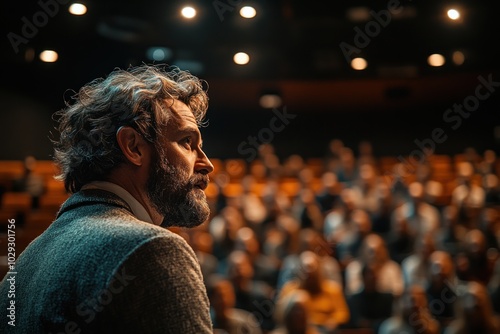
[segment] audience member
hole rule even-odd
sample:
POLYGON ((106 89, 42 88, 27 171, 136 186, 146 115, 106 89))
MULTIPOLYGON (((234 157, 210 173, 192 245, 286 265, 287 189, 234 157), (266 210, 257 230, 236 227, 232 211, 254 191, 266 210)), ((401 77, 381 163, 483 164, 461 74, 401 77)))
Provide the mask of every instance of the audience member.
POLYGON ((306 304, 307 311, 312 325, 316 326, 320 333, 331 333, 340 325, 346 323, 349 319, 349 310, 342 290, 342 286, 335 281, 324 279, 320 265, 320 260, 316 254, 311 251, 306 251, 300 254, 300 271, 297 275, 297 278, 286 283, 283 287, 278 296, 277 304, 282 303, 284 298, 294 294, 298 291, 304 290, 309 293, 310 299, 306 304))
POLYGON ((498 255, 498 250, 494 249, 487 249, 486 239, 484 233, 478 229, 471 229, 465 236, 463 252, 459 253, 456 258, 457 268, 457 274, 460 279, 466 281, 476 281, 481 283, 487 285, 493 274, 495 262, 497 261, 498 255))
POLYGON ((457 166, 457 179, 458 185, 453 190, 451 196, 451 203, 457 207, 459 211, 459 222, 465 225, 469 229, 478 227, 477 226, 480 208, 484 207, 485 201, 485 191, 474 179, 474 166, 469 162, 460 162, 457 166))
POLYGON ((410 225, 410 228, 418 235, 422 235, 428 232, 436 232, 440 225, 440 219, 439 212, 436 208, 425 201, 423 184, 419 182, 414 182, 409 185, 409 192, 410 198, 403 204, 396 208, 393 212, 392 220, 395 219, 399 216, 405 217, 410 225))
POLYGON ((423 287, 416 285, 407 288, 397 304, 392 317, 382 322, 378 332, 380 334, 400 334, 404 333, 413 334, 440 334, 440 328, 439 324, 432 316, 429 310, 426 295, 423 287))
POLYGON ((453 205, 447 205, 442 212, 442 226, 438 231, 436 237, 436 242, 437 248, 443 250, 447 252, 454 257, 458 254, 463 241, 467 232, 467 228, 463 225, 459 223, 458 215, 459 215, 457 207, 453 205))
POLYGON ((299 237, 298 241, 299 247, 296 252, 286 256, 282 263, 278 278, 277 289, 277 293, 279 293, 283 286, 288 282, 297 278, 301 274, 300 259, 300 254, 306 251, 310 251, 318 255, 323 278, 327 280, 331 280, 342 286, 343 283, 340 265, 336 258, 332 256, 331 247, 322 237, 318 232, 312 229, 302 229, 299 233, 299 237))
POLYGON ((402 272, 399 264, 390 259, 385 242, 378 234, 372 233, 365 237, 360 253, 358 258, 349 263, 345 270, 345 280, 346 284, 345 289, 347 295, 351 295, 362 290, 363 286, 363 282, 361 272, 363 266, 368 265, 375 269, 377 273, 378 282, 377 287, 377 291, 391 293, 397 297, 402 294, 404 287, 404 282, 402 272))
POLYGON ((396 263, 401 264, 403 260, 413 253, 413 246, 417 238, 415 232, 410 228, 406 217, 397 215, 393 218, 391 228, 387 235, 387 245, 390 256, 390 258, 396 262, 396 263))
POLYGON ((336 174, 332 172, 326 172, 322 174, 321 181, 322 187, 320 191, 316 195, 316 201, 319 205, 323 214, 326 214, 332 210, 340 199, 340 191, 342 190, 342 186, 338 181, 336 174))
POLYGON ((413 254, 409 256, 402 261, 401 266, 405 283, 405 286, 420 285, 425 287, 429 277, 429 270, 430 256, 435 250, 434 233, 428 232, 418 239, 416 241, 413 254))
POLYGON ((45 181, 41 175, 37 174, 34 170, 37 163, 37 159, 33 156, 30 155, 25 157, 23 165, 24 169, 23 175, 19 178, 14 180, 12 187, 12 191, 17 192, 24 192, 28 193, 31 197, 31 208, 35 210, 39 208, 40 204, 40 198, 46 191, 45 181))
POLYGON ((440 324, 442 328, 448 325, 450 321, 454 319, 455 313, 455 307, 458 292, 462 284, 457 278, 452 257, 447 253, 443 251, 434 251, 429 258, 429 276, 428 281, 425 287, 429 304, 429 308, 433 316, 440 324))
POLYGON ((309 311, 307 306, 310 302, 310 295, 304 290, 297 290, 296 292, 282 299, 276 307, 275 316, 278 327, 269 333, 271 334, 320 334, 316 327, 310 323, 309 311))
POLYGON ((394 297, 392 293, 377 292, 378 276, 377 270, 368 265, 364 265, 361 272, 363 280, 363 289, 359 292, 347 297, 347 301, 349 308, 350 316, 350 320, 346 327, 351 328, 370 328, 377 332, 381 322, 391 317, 394 297))
POLYGON ((235 300, 236 298, 233 286, 228 280, 213 276, 208 288, 208 292, 210 304, 211 315, 214 333, 239 334, 241 333, 252 334, 261 334, 260 324, 252 313, 241 309, 235 308, 235 300))
POLYGON ((242 309, 252 313, 261 320, 261 329, 264 331, 274 328, 274 320, 272 316, 273 307, 272 306, 272 301, 274 297, 274 289, 266 283, 262 281, 254 280, 254 272, 252 264, 247 253, 240 250, 233 250, 229 256, 228 269, 225 275, 232 284, 235 292, 235 308, 242 309))
POLYGON ((456 318, 445 329, 444 334, 463 334, 476 333, 495 334, 500 333, 500 325, 498 317, 494 314, 490 299, 488 292, 485 286, 478 282, 469 282, 466 287, 466 290, 464 294, 460 296, 458 305, 456 318))

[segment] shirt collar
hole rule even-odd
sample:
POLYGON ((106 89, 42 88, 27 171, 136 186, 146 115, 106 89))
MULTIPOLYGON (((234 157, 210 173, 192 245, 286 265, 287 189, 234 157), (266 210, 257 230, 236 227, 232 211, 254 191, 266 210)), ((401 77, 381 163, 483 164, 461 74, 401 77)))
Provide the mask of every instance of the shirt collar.
POLYGON ((149 214, 141 203, 135 198, 126 190, 122 187, 114 183, 109 182, 105 181, 93 181, 81 187, 83 190, 88 189, 99 189, 111 192, 123 199, 130 207, 135 217, 144 222, 153 223, 153 222, 149 214))

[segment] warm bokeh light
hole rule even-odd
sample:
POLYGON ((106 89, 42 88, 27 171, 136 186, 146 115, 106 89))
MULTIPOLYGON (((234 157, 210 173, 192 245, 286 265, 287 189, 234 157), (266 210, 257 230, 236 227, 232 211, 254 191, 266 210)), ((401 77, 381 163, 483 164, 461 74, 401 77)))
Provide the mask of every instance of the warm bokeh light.
POLYGON ((460 18, 460 12, 459 14, 458 10, 454 9, 449 9, 447 12, 448 17, 453 20, 456 20, 460 18))
POLYGON ((363 58, 354 58, 351 62, 351 67, 356 70, 362 70, 366 69, 367 65, 367 61, 363 58))
POLYGON ((259 102, 260 106, 264 108, 270 108, 268 109, 277 108, 282 105, 282 100, 280 96, 275 94, 265 94, 260 97, 259 102))
POLYGON ((429 56, 427 60, 429 65, 432 66, 436 67, 443 66, 445 63, 445 59, 443 55, 439 54, 433 54, 429 56))
POLYGON ((196 9, 192 7, 188 6, 187 6, 183 8, 182 8, 181 12, 182 16, 188 19, 191 19, 195 17, 196 15, 196 9))
POLYGON ((244 18, 252 18, 256 16, 256 12, 255 8, 254 8, 250 6, 245 6, 241 8, 239 14, 244 18))
POLYGON ((57 61, 58 57, 58 53, 52 50, 45 50, 41 52, 39 56, 41 61, 46 62, 53 62, 57 61))
POLYGON ((249 62, 250 58, 248 54, 243 52, 237 52, 233 57, 233 59, 236 64, 243 65, 247 64, 249 62))
POLYGON ((465 61, 465 56, 463 52, 459 51, 454 51, 452 55, 452 60, 455 65, 462 65, 465 61))
POLYGON ((70 5, 69 9, 68 9, 71 14, 76 15, 82 15, 86 14, 87 10, 87 7, 84 5, 80 3, 74 3, 70 5))

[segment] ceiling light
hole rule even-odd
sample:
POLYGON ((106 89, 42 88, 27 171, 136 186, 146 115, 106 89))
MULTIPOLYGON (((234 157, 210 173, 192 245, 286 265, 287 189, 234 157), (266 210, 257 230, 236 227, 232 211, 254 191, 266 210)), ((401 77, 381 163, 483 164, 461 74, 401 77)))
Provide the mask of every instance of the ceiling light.
POLYGON ((439 54, 433 54, 429 56, 427 60, 429 65, 435 67, 443 66, 445 63, 445 59, 443 55, 439 54))
POLYGON ((354 58, 351 62, 351 67, 356 70, 362 70, 366 69, 367 65, 367 61, 363 58, 359 58, 361 57, 357 58, 354 58))
POLYGON ((84 5, 80 3, 74 3, 70 5, 69 9, 68 9, 70 13, 77 16, 86 14, 87 10, 87 7, 84 5))
POLYGON ((452 55, 452 60, 455 65, 462 65, 465 61, 465 56, 463 52, 459 51, 454 51, 452 55))
POLYGON ((53 62, 57 61, 58 57, 58 53, 52 50, 45 50, 40 53, 39 58, 44 62, 53 62))
POLYGON ((250 6, 245 6, 241 8, 239 14, 244 18, 252 18, 256 16, 256 12, 255 8, 254 8, 250 6))
POLYGON ((233 57, 234 62, 239 65, 244 65, 248 63, 250 59, 249 55, 247 53, 241 52, 237 52, 233 57))
POLYGON ((193 7, 187 6, 183 8, 182 8, 181 12, 182 16, 188 19, 191 19, 195 17, 196 15, 196 11, 193 7))
POLYGON ((280 107, 282 104, 282 99, 278 94, 266 93, 268 94, 263 94, 259 99, 259 103, 262 108, 271 109, 280 107))
POLYGON ((460 18, 460 12, 459 14, 458 10, 454 9, 449 9, 447 12, 448 17, 452 20, 456 20, 460 18))

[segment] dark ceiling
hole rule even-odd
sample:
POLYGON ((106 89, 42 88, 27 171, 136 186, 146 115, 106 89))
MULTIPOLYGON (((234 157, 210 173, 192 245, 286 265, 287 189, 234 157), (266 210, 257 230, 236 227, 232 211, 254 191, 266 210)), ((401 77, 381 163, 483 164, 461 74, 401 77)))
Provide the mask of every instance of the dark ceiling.
POLYGON ((204 1, 151 1, 87 0, 88 14, 79 17, 68 14, 66 0, 41 0, 37 1, 9 1, 4 6, 2 23, 6 32, 23 36, 24 18, 31 22, 38 19, 40 27, 20 45, 17 53, 7 37, 3 39, 2 63, 10 75, 7 85, 21 90, 37 88, 32 92, 45 99, 60 98, 62 89, 79 87, 82 83, 106 74, 113 68, 152 62, 147 56, 148 48, 158 46, 168 48, 172 55, 163 62, 189 69, 209 82, 215 104, 232 108, 256 107, 256 94, 265 89, 276 89, 284 95, 285 104, 289 98, 299 103, 313 94, 315 104, 364 108, 369 103, 375 108, 382 103, 397 100, 396 106, 406 99, 410 102, 423 98, 437 89, 431 85, 434 77, 449 78, 454 87, 443 87, 443 99, 456 93, 461 94, 475 84, 476 73, 489 73, 498 68, 499 21, 490 1, 410 1, 406 0, 364 1, 307 1, 291 0, 269 1, 216 0, 204 1), (59 61, 52 64, 40 63, 38 53, 46 47, 59 52, 59 61), (426 64, 427 55, 441 52, 448 60, 442 68, 432 68, 426 64), (369 60, 366 71, 353 71, 346 60, 359 55, 369 60), (179 13, 180 8, 187 3, 197 6, 198 16, 192 21, 184 20, 179 13), (254 5, 259 13, 251 20, 241 18, 237 11, 245 4, 254 5), (233 64, 232 55, 238 51, 247 51, 252 58, 247 66, 233 64), (461 10, 462 18, 457 22, 446 19, 446 10, 452 6, 461 10), (458 50, 465 55, 465 64, 458 66, 451 61, 451 53, 458 50), (358 21, 351 17, 356 11, 362 15, 367 9, 379 14, 379 22, 372 13, 358 21), (356 40, 357 30, 372 34, 368 41, 356 40), (45 22, 39 12, 44 10, 42 4, 53 11, 45 22), (354 47, 346 59, 345 51, 349 46, 354 47), (197 67, 190 67, 194 61, 197 67))
POLYGON ((499 66, 500 23, 496 1, 418 1, 414 0, 328 1, 279 0, 275 1, 209 0, 176 1, 158 0, 131 1, 109 0, 84 0, 89 12, 83 16, 74 16, 68 13, 67 0, 42 0, 38 1, 8 1, 3 6, 1 23, 4 30, 3 49, 1 59, 6 75, 0 86, 1 95, 32 99, 45 105, 44 109, 53 111, 62 107, 64 91, 77 88, 94 78, 104 76, 114 68, 153 62, 147 55, 150 47, 165 47, 171 56, 161 62, 187 69, 209 82, 212 113, 231 112, 242 115, 249 112, 259 112, 258 97, 263 91, 276 91, 282 95, 284 105, 297 112, 339 113, 353 111, 367 112, 378 111, 401 113, 405 111, 437 108, 441 112, 447 107, 473 93, 478 83, 478 76, 497 78, 499 66), (37 57, 42 49, 54 49, 60 54, 56 63, 43 63, 37 57), (184 4, 194 5, 198 10, 198 16, 189 22, 178 14, 184 4), (360 55, 368 60, 368 68, 363 71, 354 71, 347 60, 360 55), (257 10, 257 16, 250 20, 241 18, 237 12, 244 5, 253 5, 257 10), (233 54, 242 50, 250 54, 250 63, 244 67, 232 62, 233 54), (427 57, 434 53, 445 55, 446 63, 441 67, 429 67, 427 57), (460 9, 462 18, 453 22, 445 16, 449 7, 460 9), (453 64, 452 53, 460 50, 466 58, 462 65, 453 64), (27 38, 15 50, 11 41, 13 34, 27 38), (26 21, 40 25, 31 35, 26 36, 26 21), (351 47, 352 52, 346 58, 342 48, 351 47), (368 32, 368 39, 362 40, 358 31, 368 32), (44 6, 53 12, 44 17, 44 6))

